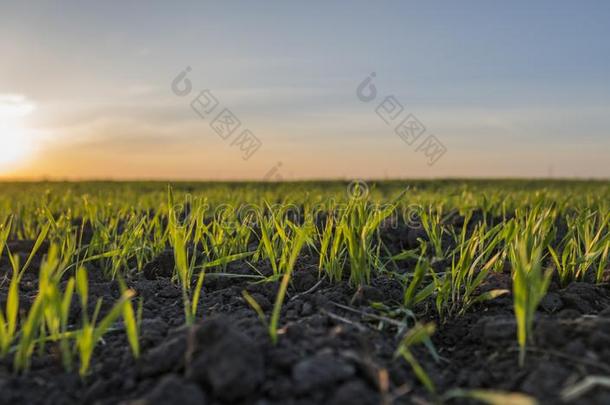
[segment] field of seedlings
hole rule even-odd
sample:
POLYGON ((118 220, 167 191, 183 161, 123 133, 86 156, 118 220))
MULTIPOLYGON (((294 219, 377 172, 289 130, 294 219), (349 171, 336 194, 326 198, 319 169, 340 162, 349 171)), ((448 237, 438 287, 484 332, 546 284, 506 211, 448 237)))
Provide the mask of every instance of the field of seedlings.
POLYGON ((467 403, 509 404, 610 403, 610 182, 561 181, 453 181, 429 181, 250 183, 0 183, 0 404, 228 404, 412 404, 467 403))

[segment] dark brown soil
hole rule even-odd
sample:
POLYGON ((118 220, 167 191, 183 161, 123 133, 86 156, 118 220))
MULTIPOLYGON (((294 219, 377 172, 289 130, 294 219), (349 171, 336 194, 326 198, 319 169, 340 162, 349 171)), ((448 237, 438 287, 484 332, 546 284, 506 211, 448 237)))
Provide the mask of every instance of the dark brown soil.
MULTIPOLYGON (((280 339, 276 346, 272 345, 266 330, 255 313, 243 300, 241 292, 246 288, 266 312, 270 314, 278 283, 255 284, 245 279, 207 276, 202 296, 200 322, 193 328, 185 329, 181 292, 170 280, 173 265, 170 252, 166 252, 129 283, 144 301, 141 343, 144 353, 138 361, 133 359, 121 327, 107 335, 95 351, 91 373, 83 382, 76 373, 65 373, 52 349, 42 356, 35 355, 31 370, 27 375, 14 375, 8 359, 0 363, 0 404, 63 404, 82 403, 117 404, 351 404, 420 403, 433 401, 415 377, 406 361, 393 357, 400 338, 398 323, 404 322, 404 317, 372 310, 370 302, 382 302, 396 309, 402 300, 402 285, 390 276, 377 276, 370 287, 357 291, 346 283, 332 284, 325 280, 320 282, 312 258, 303 256, 298 264, 282 313, 280 339)), ((560 403, 560 390, 588 376, 610 374, 610 288, 606 285, 574 283, 562 290, 554 286, 541 305, 535 328, 535 343, 528 352, 525 368, 519 368, 511 296, 506 296, 476 307, 464 316, 439 324, 432 341, 442 359, 437 364, 424 346, 415 349, 415 353, 441 393, 453 388, 478 388, 525 392, 548 404, 560 403)), ((90 270, 91 298, 104 297, 108 305, 120 295, 117 283, 105 281, 97 269, 90 270)), ((575 401, 584 404, 610 404, 610 391, 596 388, 575 401)), ((24 301, 36 293, 36 275, 27 273, 21 287, 24 301)), ((234 263, 227 270, 237 274, 252 274, 251 269, 243 263, 234 263)), ((438 322, 426 303, 419 311, 420 320, 438 322)), ((499 275, 489 282, 510 287, 510 277, 499 275)), ((7 284, 0 282, 0 302, 4 306, 7 284)), ((74 323, 78 323, 79 313, 76 305, 72 313, 74 323)), ((4 273, 8 266, 3 262, 0 266, 4 273)))

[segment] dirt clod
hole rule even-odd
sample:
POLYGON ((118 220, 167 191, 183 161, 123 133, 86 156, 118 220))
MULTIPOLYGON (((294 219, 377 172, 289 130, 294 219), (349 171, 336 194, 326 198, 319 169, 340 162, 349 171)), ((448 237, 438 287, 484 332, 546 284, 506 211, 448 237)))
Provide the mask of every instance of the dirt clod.
POLYGON ((196 356, 190 365, 187 374, 191 379, 211 389, 213 395, 218 398, 229 401, 247 397, 261 384, 265 376, 264 360, 259 347, 250 339, 240 332, 227 321, 218 319, 212 319, 203 322, 196 331, 196 356))
POLYGON ((183 336, 179 336, 167 341, 152 349, 140 360, 139 369, 141 376, 148 377, 180 369, 184 363, 184 355, 187 347, 186 338, 183 336))

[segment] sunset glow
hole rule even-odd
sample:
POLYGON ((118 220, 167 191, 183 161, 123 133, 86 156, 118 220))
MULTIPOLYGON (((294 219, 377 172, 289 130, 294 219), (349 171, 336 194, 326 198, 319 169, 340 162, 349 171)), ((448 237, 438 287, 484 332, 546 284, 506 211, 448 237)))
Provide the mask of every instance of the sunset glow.
POLYGON ((23 96, 11 95, 0 96, 0 173, 4 170, 8 170, 18 165, 32 152, 31 142, 32 144, 31 134, 25 125, 25 119, 35 108, 33 104, 27 102, 23 96))

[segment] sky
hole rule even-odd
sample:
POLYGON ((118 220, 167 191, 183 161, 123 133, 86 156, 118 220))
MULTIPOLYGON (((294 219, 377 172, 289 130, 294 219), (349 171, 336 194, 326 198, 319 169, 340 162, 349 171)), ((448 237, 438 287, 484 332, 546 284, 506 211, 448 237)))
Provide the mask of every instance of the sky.
POLYGON ((317 178, 559 177, 610 178, 610 1, 486 1, 440 2, 391 1, 249 2, 75 1, 11 2, 0 0, 0 178, 37 179, 116 179, 287 180, 317 178))

